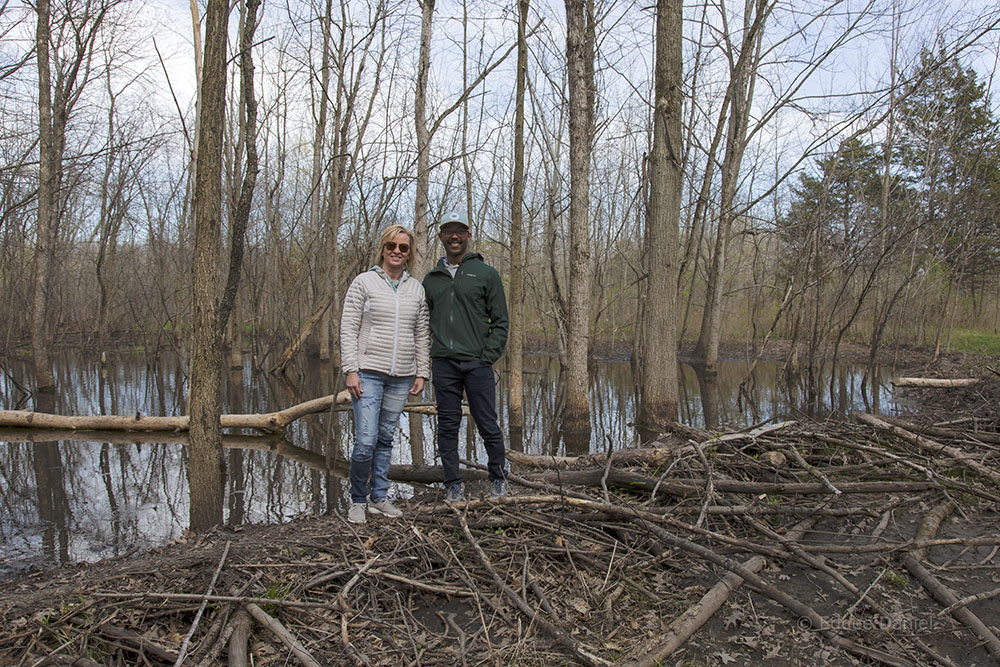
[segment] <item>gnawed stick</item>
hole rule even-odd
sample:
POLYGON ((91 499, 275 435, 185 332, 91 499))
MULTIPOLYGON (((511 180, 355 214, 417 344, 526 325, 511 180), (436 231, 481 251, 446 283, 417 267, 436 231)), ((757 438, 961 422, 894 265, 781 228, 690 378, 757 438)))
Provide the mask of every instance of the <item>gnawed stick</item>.
MULTIPOLYGON (((227 603, 221 610, 217 622, 222 624, 218 637, 198 663, 196 667, 211 667, 217 664, 217 657, 224 647, 228 645, 231 636, 236 628, 231 617, 233 607, 233 603, 227 603)), ((261 572, 255 572, 252 577, 237 588, 233 589, 232 593, 237 596, 241 596, 248 590, 255 586, 262 576, 261 572)))
POLYGON ((706 559, 738 575, 752 587, 788 609, 798 616, 809 620, 813 628, 821 634, 832 644, 854 655, 874 660, 888 665, 912 667, 912 663, 887 653, 844 638, 837 634, 821 615, 809 606, 768 583, 761 577, 731 559, 695 543, 675 535, 655 523, 639 519, 638 523, 665 542, 706 559))
POLYGON ((965 430, 961 431, 945 427, 919 424, 915 424, 897 417, 882 416, 885 421, 917 434, 954 439, 974 439, 983 443, 1000 444, 1000 433, 995 433, 979 430, 965 430))
POLYGON ((441 595, 459 597, 472 597, 476 594, 467 590, 430 584, 408 578, 385 571, 381 569, 372 569, 372 574, 389 580, 408 585, 421 590, 441 595))
MULTIPOLYGON (((710 619, 728 599, 730 594, 743 583, 743 579, 735 573, 729 572, 717 583, 694 605, 690 607, 673 621, 667 629, 665 641, 651 651, 636 659, 633 664, 643 667, 652 667, 662 662, 681 646, 710 619)), ((799 540, 818 519, 809 518, 796 525, 788 534, 788 539, 799 540)), ((754 555, 742 564, 751 572, 759 572, 767 562, 761 555, 754 555)))
POLYGON ((254 603, 249 603, 244 606, 251 616, 275 635, 299 660, 306 667, 322 667, 299 642, 292 633, 285 628, 279 621, 268 614, 254 603))
POLYGON ((925 475, 928 480, 939 481, 944 488, 954 487, 994 502, 1000 502, 1000 497, 986 492, 971 485, 960 482, 954 479, 944 478, 933 470, 908 459, 894 454, 881 447, 868 446, 833 437, 820 433, 811 432, 806 434, 822 442, 836 446, 874 454, 914 469, 925 475))
POLYGON ((230 624, 231 628, 228 641, 229 649, 228 654, 229 658, 228 667, 247 667, 249 663, 247 650, 252 628, 252 619, 247 611, 241 609, 234 614, 230 624))
POLYGON ((453 512, 460 522, 465 536, 467 540, 473 548, 479 560, 488 571, 498 587, 530 621, 536 624, 544 631, 552 637, 562 646, 570 650, 576 658, 589 665, 611 665, 611 663, 585 650, 582 645, 553 624, 543 618, 515 591, 510 587, 496 571, 483 549, 472 533, 464 516, 458 509, 453 507, 453 512))
MULTIPOLYGON (((956 605, 959 600, 957 595, 939 580, 920 562, 924 556, 924 549, 919 549, 902 555, 901 562, 906 568, 940 604, 952 607, 951 615, 965 625, 982 641, 985 648, 996 661, 1000 662, 1000 640, 981 619, 965 606, 956 605)), ((932 537, 937 531, 939 526, 955 506, 950 500, 938 505, 927 514, 919 527, 916 535, 918 539, 932 537)))

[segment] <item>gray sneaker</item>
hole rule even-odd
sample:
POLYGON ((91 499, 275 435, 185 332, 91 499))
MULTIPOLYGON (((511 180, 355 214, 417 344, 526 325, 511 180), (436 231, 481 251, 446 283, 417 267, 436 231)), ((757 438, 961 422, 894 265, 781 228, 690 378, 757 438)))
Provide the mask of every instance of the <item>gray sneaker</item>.
POLYGON ((502 478, 490 480, 490 498, 496 498, 507 497, 509 489, 507 480, 502 478))
POLYGON ((452 483, 446 487, 446 493, 445 502, 465 502, 465 487, 464 482, 452 483))
POLYGON ((370 500, 367 505, 368 512, 377 515, 383 515, 392 518, 397 518, 404 514, 387 499, 375 502, 370 500))
POLYGON ((365 503, 359 503, 351 502, 348 512, 348 520, 350 523, 363 524, 367 522, 366 511, 366 507, 365 503))

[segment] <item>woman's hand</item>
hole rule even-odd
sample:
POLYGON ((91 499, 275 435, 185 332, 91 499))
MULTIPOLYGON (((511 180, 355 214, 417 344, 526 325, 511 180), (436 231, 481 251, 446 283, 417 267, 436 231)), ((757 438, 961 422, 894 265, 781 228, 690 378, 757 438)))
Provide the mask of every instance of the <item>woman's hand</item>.
POLYGON ((360 377, 357 372, 347 373, 345 380, 346 387, 352 397, 356 400, 360 399, 363 392, 360 377))
POLYGON ((416 376, 409 391, 410 395, 419 395, 423 390, 425 383, 424 378, 416 376))

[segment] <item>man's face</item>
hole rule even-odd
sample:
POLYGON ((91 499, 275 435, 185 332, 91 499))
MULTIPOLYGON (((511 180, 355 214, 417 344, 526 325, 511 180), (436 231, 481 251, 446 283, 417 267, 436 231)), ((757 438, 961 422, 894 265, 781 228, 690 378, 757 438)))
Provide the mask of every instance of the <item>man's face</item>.
POLYGON ((471 235, 466 227, 458 223, 450 222, 442 226, 439 235, 440 240, 444 246, 448 259, 459 259, 464 256, 467 250, 469 241, 471 235))

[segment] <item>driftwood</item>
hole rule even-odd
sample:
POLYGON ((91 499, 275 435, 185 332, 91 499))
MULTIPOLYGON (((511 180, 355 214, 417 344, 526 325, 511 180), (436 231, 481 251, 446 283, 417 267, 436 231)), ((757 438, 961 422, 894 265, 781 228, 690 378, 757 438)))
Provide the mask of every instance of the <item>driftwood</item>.
POLYGON ((891 380, 892 384, 897 387, 945 388, 955 388, 971 386, 981 381, 976 378, 958 378, 954 379, 936 378, 896 377, 891 380))

